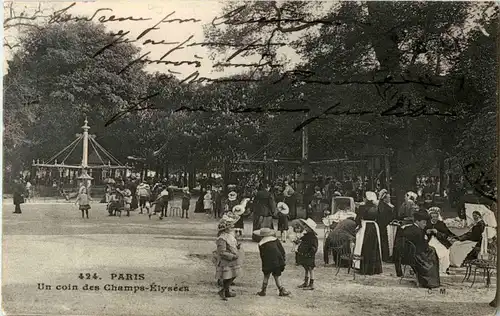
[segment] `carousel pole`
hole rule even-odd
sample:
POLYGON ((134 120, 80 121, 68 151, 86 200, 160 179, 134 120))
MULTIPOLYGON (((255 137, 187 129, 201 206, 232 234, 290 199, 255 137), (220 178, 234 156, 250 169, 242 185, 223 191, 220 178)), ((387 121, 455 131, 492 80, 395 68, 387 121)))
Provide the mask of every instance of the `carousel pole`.
POLYGON ((88 121, 85 117, 84 126, 82 126, 83 132, 83 143, 82 164, 82 177, 87 177, 83 181, 86 188, 89 189, 90 185, 90 180, 88 179, 89 177, 87 172, 88 168, 88 142, 89 134, 88 132, 90 128, 88 125, 88 121))

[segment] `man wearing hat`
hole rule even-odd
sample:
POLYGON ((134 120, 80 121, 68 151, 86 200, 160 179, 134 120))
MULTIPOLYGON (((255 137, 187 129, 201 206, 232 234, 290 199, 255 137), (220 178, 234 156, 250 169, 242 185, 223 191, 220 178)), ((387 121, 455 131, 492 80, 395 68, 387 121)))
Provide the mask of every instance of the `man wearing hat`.
MULTIPOLYGON (((412 260, 412 267, 416 274, 419 286, 426 288, 435 288, 440 287, 439 262, 435 249, 429 246, 426 238, 424 229, 425 229, 427 222, 430 218, 429 214, 425 211, 418 211, 413 214, 414 224, 403 229, 403 237, 415 247, 415 260, 412 260)), ((408 251, 405 246, 405 253, 408 251)))
POLYGON ((265 296, 270 275, 273 275, 276 285, 279 290, 279 296, 289 296, 290 294, 281 284, 280 277, 285 268, 286 253, 281 243, 275 236, 275 230, 268 228, 263 228, 252 233, 259 236, 262 238, 259 243, 259 250, 262 266, 262 271, 264 275, 261 291, 256 294, 260 296, 265 296))

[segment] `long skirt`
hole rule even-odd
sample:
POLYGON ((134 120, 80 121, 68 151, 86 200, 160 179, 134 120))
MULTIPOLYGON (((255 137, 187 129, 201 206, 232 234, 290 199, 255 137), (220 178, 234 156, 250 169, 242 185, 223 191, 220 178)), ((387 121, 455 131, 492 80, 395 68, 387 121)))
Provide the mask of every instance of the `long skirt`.
POLYGON ((291 219, 292 220, 297 218, 297 209, 296 205, 297 199, 295 195, 290 196, 292 197, 285 197, 284 202, 288 205, 289 209, 289 219, 291 219))
POLYGON ((439 272, 442 273, 446 273, 446 270, 449 268, 450 264, 450 253, 449 249, 445 247, 442 243, 438 241, 436 237, 433 236, 430 240, 429 242, 429 246, 433 247, 435 250, 439 260, 439 272))
POLYGON ((387 227, 388 242, 389 248, 389 256, 392 257, 393 255, 393 253, 395 242, 397 230, 399 226, 395 225, 390 225, 390 223, 387 227))
POLYGON ((435 288, 440 287, 439 263, 438 256, 434 248, 428 247, 427 251, 420 253, 416 254, 415 259, 415 265, 412 267, 416 273, 417 277, 420 287, 427 288, 435 288))
POLYGON ((381 225, 379 226, 380 232, 381 247, 382 257, 382 261, 387 262, 389 261, 390 254, 389 250, 389 246, 388 233, 387 226, 383 226, 381 225))
POLYGON ((477 243, 478 242, 472 241, 467 240, 465 241, 458 241, 452 244, 452 245, 449 250, 450 252, 450 265, 455 267, 459 267, 461 266, 468 255, 473 249, 477 243))
POLYGON ((354 255, 361 256, 361 260, 354 260, 353 267, 360 270, 360 274, 372 275, 382 273, 382 260, 380 236, 380 232, 377 223, 373 221, 361 220, 361 227, 356 235, 356 241, 354 251, 354 255))

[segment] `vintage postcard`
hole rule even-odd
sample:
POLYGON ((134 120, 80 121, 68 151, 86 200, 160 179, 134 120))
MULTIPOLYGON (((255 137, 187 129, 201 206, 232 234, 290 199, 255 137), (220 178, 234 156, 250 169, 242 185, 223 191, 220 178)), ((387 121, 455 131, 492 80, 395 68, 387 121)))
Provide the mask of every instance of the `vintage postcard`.
POLYGON ((457 316, 494 315, 497 302, 497 238, 498 164, 499 10, 496 2, 358 1, 200 1, 25 1, 4 1, 3 66, 2 312, 6 315, 367 315, 457 316))

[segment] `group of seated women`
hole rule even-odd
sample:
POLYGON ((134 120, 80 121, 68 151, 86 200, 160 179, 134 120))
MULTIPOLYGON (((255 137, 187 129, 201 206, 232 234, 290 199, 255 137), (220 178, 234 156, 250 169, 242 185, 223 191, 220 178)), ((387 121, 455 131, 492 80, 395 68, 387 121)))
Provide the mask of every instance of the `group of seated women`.
MULTIPOLYGON (((402 276, 401 264, 409 264, 401 260, 408 249, 404 249, 409 243, 413 249, 413 257, 410 264, 415 272, 420 286, 428 288, 440 287, 440 274, 449 273, 449 266, 460 267, 467 261, 477 259, 482 245, 482 241, 486 225, 480 212, 473 211, 473 224, 469 231, 462 235, 458 236, 451 232, 440 216, 440 208, 432 207, 428 210, 418 210, 413 215, 413 223, 399 227, 396 234, 392 258, 395 263, 398 276, 402 276)), ((325 241, 324 257, 325 263, 329 263, 329 255, 333 254, 334 261, 337 257, 335 252, 349 253, 353 248, 356 255, 356 248, 360 248, 361 260, 354 268, 360 269, 360 273, 367 274, 377 274, 382 273, 380 234, 378 228, 375 231, 374 235, 362 241, 363 245, 358 245, 357 235, 363 227, 352 218, 347 218, 336 225, 328 235, 325 241), (365 248, 370 248, 370 251, 361 251, 365 248), (363 272, 364 266, 370 268, 363 272)), ((354 264, 349 262, 335 262, 340 265, 354 264)))

